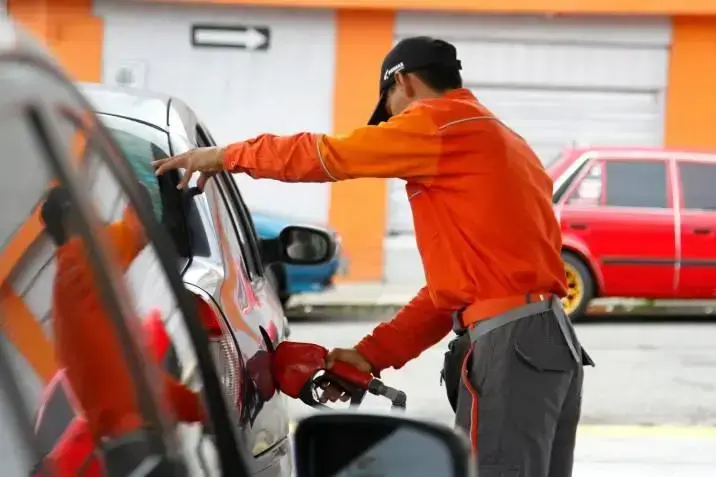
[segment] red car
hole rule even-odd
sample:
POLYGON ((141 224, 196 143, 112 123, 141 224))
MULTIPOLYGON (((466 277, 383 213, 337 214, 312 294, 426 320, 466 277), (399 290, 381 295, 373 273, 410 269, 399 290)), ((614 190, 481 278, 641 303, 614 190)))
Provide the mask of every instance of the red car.
POLYGON ((649 299, 708 299, 716 297, 716 153, 640 148, 600 148, 569 150, 547 169, 554 181, 554 207, 563 232, 563 254, 569 287, 569 294, 564 300, 566 311, 574 318, 582 316, 590 301, 597 297, 629 297, 649 299))

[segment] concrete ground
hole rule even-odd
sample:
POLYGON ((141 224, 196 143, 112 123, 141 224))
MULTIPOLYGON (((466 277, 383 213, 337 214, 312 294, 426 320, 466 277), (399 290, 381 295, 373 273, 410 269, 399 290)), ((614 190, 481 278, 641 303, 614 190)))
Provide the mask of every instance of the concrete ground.
MULTIPOLYGON (((575 477, 716 477, 716 322, 678 317, 670 321, 652 318, 640 321, 619 316, 609 320, 595 319, 577 325, 577 333, 598 365, 586 371, 582 425, 579 432, 575 477)), ((439 371, 446 342, 442 342, 399 371, 385 371, 383 381, 408 392, 408 415, 452 425, 453 416, 439 383, 439 371)), ((292 319, 292 340, 317 342, 329 347, 352 346, 382 318, 371 313, 343 308, 341 318, 331 314, 331 318, 311 313, 306 317, 292 319)), ((369 397, 364 404, 365 411, 385 411, 390 404, 375 397, 369 397)), ((291 402, 291 413, 296 419, 310 411, 299 402, 291 402)))

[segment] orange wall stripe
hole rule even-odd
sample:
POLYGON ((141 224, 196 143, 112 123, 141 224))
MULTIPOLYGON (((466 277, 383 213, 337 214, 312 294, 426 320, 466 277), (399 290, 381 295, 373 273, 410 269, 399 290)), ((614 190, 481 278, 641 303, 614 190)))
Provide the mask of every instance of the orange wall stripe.
POLYGON ((46 384, 59 369, 56 361, 54 348, 53 344, 43 331, 41 326, 23 300, 13 292, 9 284, 4 284, 0 290, 0 327, 9 340, 24 357, 36 373, 46 384))
POLYGON ((48 47, 72 78, 80 81, 97 82, 101 80, 103 39, 103 22, 93 15, 93 0, 8 0, 7 5, 10 16, 21 25, 32 33, 48 47))
MULTIPOLYGON (((336 39, 335 82, 333 116, 333 128, 336 133, 343 133, 366 123, 378 99, 378 86, 382 59, 393 45, 394 23, 394 14, 390 12, 373 12, 349 10, 336 11, 336 39)), ((349 261, 348 280, 378 280, 382 278, 383 242, 385 232, 387 201, 387 182, 380 179, 363 179, 334 183, 331 187, 329 214, 330 224, 341 234, 346 255, 349 261)))
POLYGON ((675 17, 673 21, 672 43, 669 68, 666 108, 665 145, 672 147, 716 148, 716 134, 714 134, 714 118, 716 118, 716 84, 710 68, 716 60, 716 18, 706 17, 675 17))
MULTIPOLYGON (((712 0, 299 0, 158 0, 164 3, 185 4, 203 4, 246 5, 263 7, 305 8, 360 9, 394 11, 401 10, 445 11, 483 13, 515 13, 519 14, 540 13, 645 15, 716 15, 716 3, 712 0)), ((140 3, 147 0, 133 0, 140 3)))

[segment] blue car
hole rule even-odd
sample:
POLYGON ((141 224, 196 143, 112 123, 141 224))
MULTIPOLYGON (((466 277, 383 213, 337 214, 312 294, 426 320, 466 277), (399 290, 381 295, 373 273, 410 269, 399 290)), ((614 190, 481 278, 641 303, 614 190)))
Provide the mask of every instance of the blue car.
MULTIPOLYGON (((269 277, 282 302, 284 306, 292 295, 308 292, 319 292, 332 287, 334 277, 339 273, 345 273, 345 261, 341 253, 340 238, 334 231, 326 227, 321 227, 333 234, 337 244, 336 252, 332 260, 319 265, 298 265, 278 263, 271 266, 269 277)), ((287 225, 296 225, 296 220, 271 213, 252 211, 251 214, 257 234, 262 239, 269 239, 276 238, 287 225)))

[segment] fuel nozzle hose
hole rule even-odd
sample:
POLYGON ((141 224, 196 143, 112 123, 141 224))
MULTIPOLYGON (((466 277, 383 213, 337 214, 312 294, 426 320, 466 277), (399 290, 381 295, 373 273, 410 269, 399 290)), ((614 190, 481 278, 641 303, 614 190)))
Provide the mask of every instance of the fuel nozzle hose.
POLYGON ((318 389, 327 385, 333 385, 338 387, 350 397, 351 405, 355 406, 360 405, 367 391, 376 396, 382 396, 391 400, 392 407, 404 409, 406 405, 406 393, 386 385, 380 380, 368 373, 360 370, 350 364, 338 361, 328 370, 326 360, 329 351, 320 345, 285 341, 279 344, 273 352, 272 367, 273 376, 279 390, 290 397, 299 399, 308 405, 314 407, 324 407, 315 397, 318 389))

